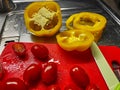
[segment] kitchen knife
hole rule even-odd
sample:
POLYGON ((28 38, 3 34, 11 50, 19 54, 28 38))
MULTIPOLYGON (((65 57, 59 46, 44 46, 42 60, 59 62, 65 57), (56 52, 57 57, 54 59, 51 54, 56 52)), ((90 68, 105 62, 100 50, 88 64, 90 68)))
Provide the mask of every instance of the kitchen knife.
POLYGON ((120 83, 118 79, 117 78, 109 65, 106 60, 99 48, 95 42, 93 42, 91 46, 91 51, 95 61, 104 79, 107 85, 109 90, 117 90, 116 86, 117 88, 119 84, 120 86, 119 82, 120 83))

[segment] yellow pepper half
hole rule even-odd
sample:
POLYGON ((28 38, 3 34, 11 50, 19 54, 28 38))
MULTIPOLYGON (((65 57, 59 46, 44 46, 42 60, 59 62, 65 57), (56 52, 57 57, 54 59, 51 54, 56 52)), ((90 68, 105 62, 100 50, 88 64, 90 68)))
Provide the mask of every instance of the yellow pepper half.
POLYGON ((89 31, 94 35, 96 43, 98 40, 99 40, 105 27, 107 22, 106 18, 102 15, 96 13, 88 12, 83 12, 73 15, 67 19, 66 24, 67 28, 70 29, 72 28, 70 27, 81 30, 85 30, 89 31), (71 18, 74 18, 72 22, 71 24, 71 18))
POLYGON ((62 23, 62 19, 61 12, 59 4, 53 1, 45 1, 41 2, 36 2, 32 3, 26 7, 25 12, 24 10, 24 15, 25 23, 27 30, 29 30, 33 35, 40 36, 40 37, 43 36, 48 36, 46 37, 52 36, 58 32, 61 27, 62 23))
POLYGON ((92 34, 89 32, 83 30, 79 30, 75 29, 77 30, 67 30, 62 32, 57 35, 56 34, 57 41, 60 47, 65 50, 68 51, 75 51, 73 50, 80 51, 84 51, 88 49, 91 45, 94 40, 94 38, 93 34, 92 34))

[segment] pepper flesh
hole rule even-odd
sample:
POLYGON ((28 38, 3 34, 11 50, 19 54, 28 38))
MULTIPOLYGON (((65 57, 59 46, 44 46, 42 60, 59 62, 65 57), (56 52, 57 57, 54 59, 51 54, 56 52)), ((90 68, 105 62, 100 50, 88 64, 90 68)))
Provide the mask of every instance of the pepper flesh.
POLYGON ((33 35, 40 36, 40 37, 43 36, 48 36, 46 37, 52 36, 57 33, 62 25, 62 19, 61 12, 59 4, 53 1, 45 1, 43 2, 36 2, 32 3, 26 7, 24 14, 25 23, 27 30, 31 32, 33 35), (56 13, 51 17, 49 16, 53 13, 56 13), (38 25, 41 24, 43 25, 38 25))
POLYGON ((88 49, 91 45, 94 40, 94 36, 89 32, 83 30, 79 30, 75 29, 77 30, 67 30, 60 33, 56 36, 57 40, 58 43, 60 47, 67 51, 75 51, 73 50, 80 51, 84 51, 88 49))
POLYGON ((66 27, 71 30, 72 29, 74 29, 73 24, 73 22, 76 17, 77 15, 78 17, 78 14, 74 14, 70 16, 66 21, 66 27))
POLYGON ((74 28, 75 29, 84 30, 89 31, 94 35, 96 43, 98 40, 99 40, 106 25, 107 21, 105 17, 99 14, 90 12, 83 12, 73 15, 66 20, 66 25, 68 29, 74 28), (71 18, 74 18, 72 22, 71 19, 71 18))

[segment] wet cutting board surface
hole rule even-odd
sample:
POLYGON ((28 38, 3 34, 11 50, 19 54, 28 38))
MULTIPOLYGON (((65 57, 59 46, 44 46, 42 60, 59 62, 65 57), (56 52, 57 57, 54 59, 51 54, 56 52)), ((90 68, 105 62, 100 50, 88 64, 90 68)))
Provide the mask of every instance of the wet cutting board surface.
MULTIPOLYGON (((64 87, 69 84, 74 84, 71 79, 70 74, 69 76, 69 71, 72 66, 77 65, 81 66, 87 73, 90 79, 90 83, 93 83, 97 85, 100 89, 101 90, 108 90, 108 89, 105 82, 95 62, 93 57, 92 56, 90 49, 89 49, 86 51, 81 53, 75 52, 68 52, 63 50, 56 44, 48 44, 40 43, 44 45, 48 48, 50 55, 49 53, 50 58, 49 61, 53 61, 57 63, 58 63, 58 79, 56 83, 56 84, 60 85, 61 89, 62 90, 63 90, 64 87)), ((13 52, 12 45, 14 43, 9 43, 5 48, 0 57, 0 62, 2 62, 3 66, 4 67, 6 71, 5 76, 0 82, 1 84, 3 80, 4 80, 11 77, 16 77, 22 79, 23 79, 23 73, 24 71, 30 64, 35 63, 46 63, 36 59, 32 54, 31 52, 31 48, 35 43, 24 43, 27 49, 27 55, 25 58, 21 58, 17 57, 15 53, 13 52)), ((99 46, 101 50, 105 56, 105 57, 110 65, 111 67, 113 59, 114 60, 117 60, 119 64, 120 62, 120 58, 119 53, 120 55, 120 50, 118 47, 114 46, 99 46)), ((39 89, 45 90, 47 86, 42 83, 42 81, 40 81, 39 84, 34 87, 30 87, 32 88, 29 90, 41 90, 39 89)))

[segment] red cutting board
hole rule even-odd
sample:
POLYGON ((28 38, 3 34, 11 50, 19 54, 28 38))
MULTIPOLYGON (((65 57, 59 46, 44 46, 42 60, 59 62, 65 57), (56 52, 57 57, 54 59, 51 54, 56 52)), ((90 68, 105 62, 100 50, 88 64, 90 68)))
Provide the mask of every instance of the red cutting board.
MULTIPOLYGON (((70 68, 74 65, 78 65, 82 67, 87 73, 90 79, 90 83, 93 83, 97 85, 100 89, 101 90, 108 90, 108 89, 104 80, 95 62, 93 57, 92 56, 90 49, 89 49, 86 51, 81 53, 75 52, 69 52, 65 51, 62 49, 56 44, 51 44, 39 43, 44 45, 48 48, 50 55, 49 55, 50 57, 49 62, 50 60, 53 61, 58 62, 58 73, 59 73, 57 82, 55 83, 61 86, 61 90, 63 90, 64 87, 69 84, 74 84, 71 79, 69 73, 70 68)), ((3 66, 6 70, 5 77, 0 82, 1 84, 3 80, 4 80, 11 77, 16 77, 22 79, 23 79, 22 76, 24 71, 30 64, 35 63, 46 63, 38 60, 32 55, 31 51, 31 47, 37 43, 24 43, 27 49, 27 57, 23 59, 26 59, 24 60, 20 59, 22 58, 18 58, 11 48, 13 43, 9 43, 5 48, 2 53, 0 57, 0 62, 2 62, 3 66)), ((108 61, 108 62, 111 66, 111 62, 114 60, 117 60, 120 64, 120 50, 118 47, 114 46, 100 46, 101 51, 102 51, 105 56, 105 57, 108 61)), ((35 86, 30 88, 30 90, 46 90, 47 86, 42 83, 42 81, 40 81, 38 85, 35 86)))

